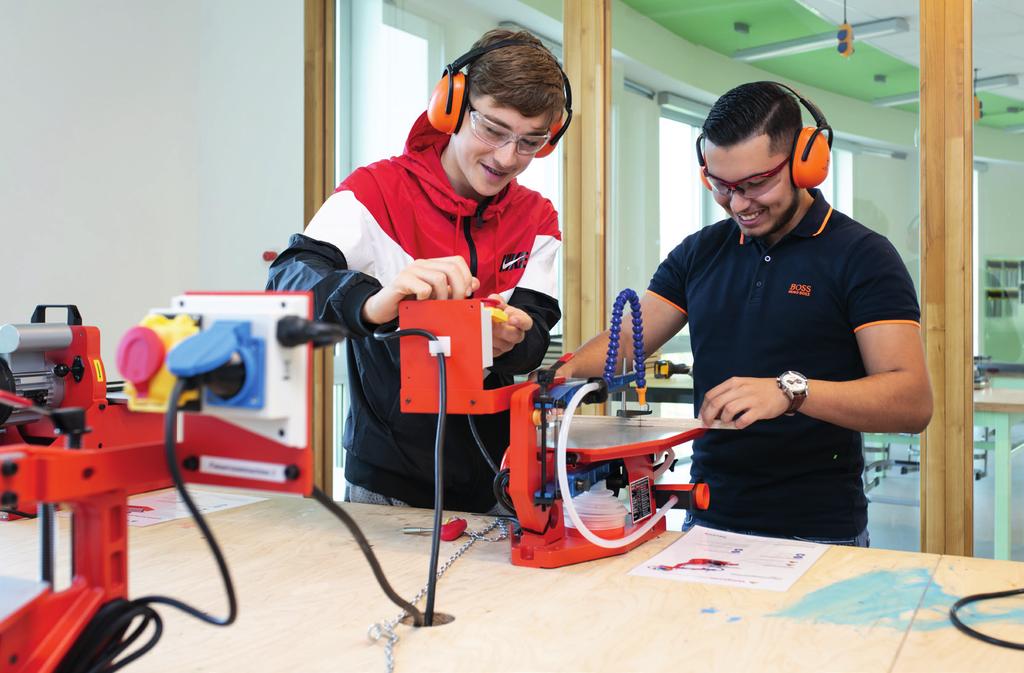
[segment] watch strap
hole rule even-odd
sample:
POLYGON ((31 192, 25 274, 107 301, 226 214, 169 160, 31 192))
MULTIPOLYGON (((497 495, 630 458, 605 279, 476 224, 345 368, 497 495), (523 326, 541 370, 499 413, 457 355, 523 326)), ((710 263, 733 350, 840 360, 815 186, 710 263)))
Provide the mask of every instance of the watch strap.
POLYGON ((784 415, 789 416, 794 416, 807 397, 807 392, 802 392, 804 393, 795 394, 791 397, 789 406, 784 415))

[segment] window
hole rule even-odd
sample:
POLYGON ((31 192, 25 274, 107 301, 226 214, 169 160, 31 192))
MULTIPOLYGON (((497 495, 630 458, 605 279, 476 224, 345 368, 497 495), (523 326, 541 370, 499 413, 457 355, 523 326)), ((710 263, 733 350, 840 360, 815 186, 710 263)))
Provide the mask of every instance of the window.
POLYGON ((699 129, 686 123, 662 116, 659 125, 659 203, 660 207, 659 242, 660 258, 664 259, 684 238, 700 229, 704 220, 702 191, 704 191, 699 174, 699 168, 693 152, 699 129))
MULTIPOLYGON (((720 216, 708 207, 715 203, 704 196, 707 192, 700 179, 699 167, 694 154, 695 143, 700 134, 700 128, 674 118, 662 116, 659 123, 659 259, 663 259, 685 238, 720 216)), ((693 360, 690 344, 690 333, 688 324, 662 348, 663 356, 674 361, 692 364, 693 360)), ((689 415, 687 410, 682 410, 681 416, 689 415)))
POLYGON ((853 213, 853 155, 850 151, 833 147, 832 159, 827 178, 819 188, 825 198, 836 210, 848 214, 853 213))
MULTIPOLYGON (((550 200, 559 214, 559 224, 560 230, 562 225, 562 151, 559 144, 553 153, 541 159, 534 159, 529 166, 517 179, 520 184, 539 193, 550 200)), ((549 355, 549 359, 553 356, 555 360, 562 355, 562 323, 560 319, 551 329, 552 340, 549 355)), ((563 303, 563 275, 562 250, 559 251, 556 263, 557 277, 557 297, 560 307, 563 303)))
POLYGON ((438 74, 443 70, 441 30, 438 25, 386 3, 341 0, 338 10, 338 78, 336 152, 338 181, 357 167, 391 156, 401 154, 409 129, 423 111, 438 74))

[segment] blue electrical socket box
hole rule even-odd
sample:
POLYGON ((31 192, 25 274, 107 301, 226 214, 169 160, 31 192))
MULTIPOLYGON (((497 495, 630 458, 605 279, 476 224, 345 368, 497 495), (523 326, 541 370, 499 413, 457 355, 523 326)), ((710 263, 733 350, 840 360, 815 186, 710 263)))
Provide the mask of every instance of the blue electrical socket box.
POLYGON ((180 343, 168 354, 167 363, 171 372, 180 377, 194 377, 210 372, 227 363, 237 354, 241 358, 245 373, 245 380, 242 387, 236 395, 228 399, 224 399, 207 390, 204 396, 204 403, 214 406, 259 409, 265 404, 265 344, 264 339, 252 336, 252 326, 249 321, 233 320, 219 320, 201 332, 180 343))

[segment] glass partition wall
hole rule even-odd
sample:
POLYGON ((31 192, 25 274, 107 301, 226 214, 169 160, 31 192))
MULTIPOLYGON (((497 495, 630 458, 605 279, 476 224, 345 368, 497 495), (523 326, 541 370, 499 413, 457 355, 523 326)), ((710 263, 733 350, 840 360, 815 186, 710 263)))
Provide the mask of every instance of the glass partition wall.
POLYGON ((974 81, 971 93, 974 98, 974 237, 973 256, 975 385, 973 446, 974 460, 974 554, 983 557, 1024 560, 1024 462, 1024 452, 1017 451, 1024 443, 1024 239, 1014 215, 1024 174, 1024 83, 1018 79, 1024 71, 1024 58, 1019 53, 1019 36, 1024 27, 1024 7, 1012 2, 976 3, 974 7, 973 38, 974 81))

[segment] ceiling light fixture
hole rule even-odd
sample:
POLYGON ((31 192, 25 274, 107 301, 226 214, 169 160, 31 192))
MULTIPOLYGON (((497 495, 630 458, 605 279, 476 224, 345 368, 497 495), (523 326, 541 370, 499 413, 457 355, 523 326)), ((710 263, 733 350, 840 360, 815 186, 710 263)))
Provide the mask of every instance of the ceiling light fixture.
MULTIPOLYGON (((1002 75, 977 79, 975 83, 975 91, 989 90, 1019 85, 1019 77, 1015 74, 1002 75)), ((872 101, 872 105, 879 107, 891 107, 918 102, 920 95, 918 91, 886 97, 878 98, 872 101)))
MULTIPOLYGON (((835 45, 836 32, 834 29, 827 32, 736 51, 731 58, 741 61, 749 62, 812 51, 835 45)), ((884 19, 856 24, 852 25, 858 39, 880 37, 909 31, 909 22, 900 16, 884 19)))
POLYGON ((882 157, 891 159, 902 160, 907 159, 908 155, 907 153, 903 151, 893 150, 882 148, 866 146, 861 146, 856 150, 861 154, 882 157))

